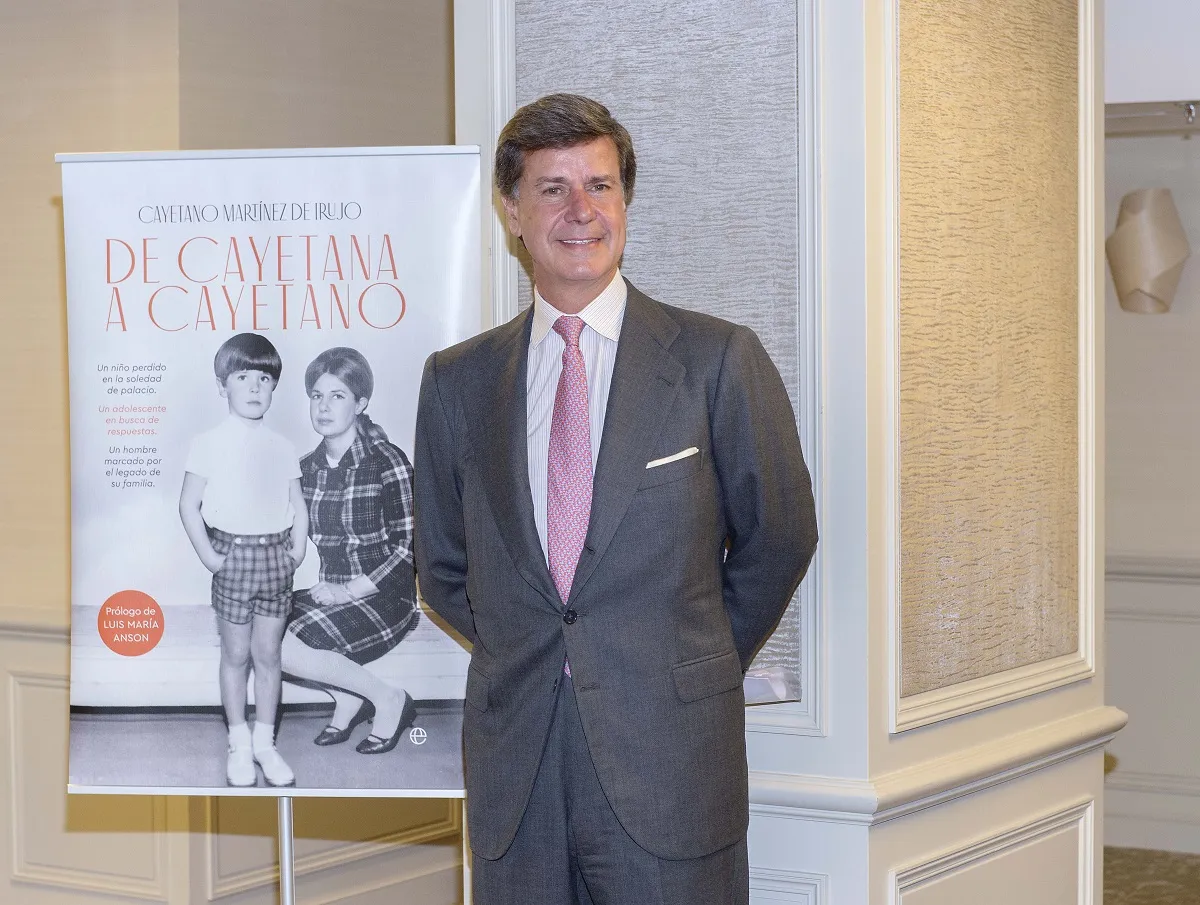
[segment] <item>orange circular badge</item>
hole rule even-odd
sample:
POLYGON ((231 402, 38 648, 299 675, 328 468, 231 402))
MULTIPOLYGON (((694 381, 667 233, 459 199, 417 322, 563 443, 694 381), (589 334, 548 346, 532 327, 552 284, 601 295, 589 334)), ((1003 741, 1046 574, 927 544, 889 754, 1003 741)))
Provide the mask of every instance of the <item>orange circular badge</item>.
POLYGON ((101 639, 109 649, 122 656, 139 656, 152 650, 162 638, 164 621, 162 608, 149 594, 135 590, 123 590, 112 595, 101 605, 98 617, 98 628, 101 639))

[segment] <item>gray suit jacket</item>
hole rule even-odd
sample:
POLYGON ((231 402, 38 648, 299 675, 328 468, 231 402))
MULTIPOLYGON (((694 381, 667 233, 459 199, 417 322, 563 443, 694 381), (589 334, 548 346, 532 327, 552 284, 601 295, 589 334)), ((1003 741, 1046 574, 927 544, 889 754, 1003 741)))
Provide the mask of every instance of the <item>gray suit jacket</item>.
POLYGON ((711 317, 659 304, 630 286, 595 473, 591 521, 568 601, 559 601, 536 531, 527 468, 526 371, 531 313, 430 357, 421 386, 415 454, 416 557, 421 590, 429 605, 474 644, 463 711, 470 839, 476 855, 501 858, 515 836, 538 769, 564 659, 568 655, 586 740, 603 788, 621 824, 638 844, 659 857, 677 859, 706 855, 741 839, 749 822, 742 672, 777 622, 809 564, 817 541, 813 496, 790 404, 778 372, 751 330, 711 317), (647 463, 692 447, 700 453, 648 470, 647 463))

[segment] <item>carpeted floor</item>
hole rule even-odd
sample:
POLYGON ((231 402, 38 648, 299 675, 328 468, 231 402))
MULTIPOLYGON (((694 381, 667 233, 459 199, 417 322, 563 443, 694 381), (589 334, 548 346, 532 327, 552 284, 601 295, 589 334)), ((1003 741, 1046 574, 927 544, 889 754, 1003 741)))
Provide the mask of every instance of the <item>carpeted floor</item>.
POLYGON ((1104 878, 1104 905, 1200 905, 1200 855, 1111 847, 1105 849, 1104 878))

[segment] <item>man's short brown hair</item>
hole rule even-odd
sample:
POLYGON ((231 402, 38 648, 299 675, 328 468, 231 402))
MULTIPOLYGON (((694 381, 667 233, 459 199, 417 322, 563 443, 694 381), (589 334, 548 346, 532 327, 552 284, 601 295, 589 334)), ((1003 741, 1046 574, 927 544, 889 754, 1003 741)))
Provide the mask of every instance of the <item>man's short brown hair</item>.
POLYGON ((567 148, 604 137, 612 138, 617 150, 623 194, 627 205, 632 201, 636 170, 636 161, 631 138, 627 130, 614 119, 606 107, 595 101, 579 95, 560 93, 545 96, 518 109, 499 135, 494 164, 495 184, 502 197, 514 199, 523 172, 526 154, 546 148, 567 148))

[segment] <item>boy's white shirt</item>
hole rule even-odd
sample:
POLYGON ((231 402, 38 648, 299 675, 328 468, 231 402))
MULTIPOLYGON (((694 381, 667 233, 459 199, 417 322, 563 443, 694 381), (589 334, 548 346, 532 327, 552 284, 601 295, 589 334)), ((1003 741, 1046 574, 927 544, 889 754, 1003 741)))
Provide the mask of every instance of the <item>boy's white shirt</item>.
POLYGON ((194 437, 190 446, 185 466, 186 471, 206 480, 200 512, 209 526, 232 534, 249 535, 278 533, 291 528, 295 517, 290 497, 290 482, 300 477, 299 459, 292 443, 263 423, 253 426, 231 414, 217 426, 194 437))

